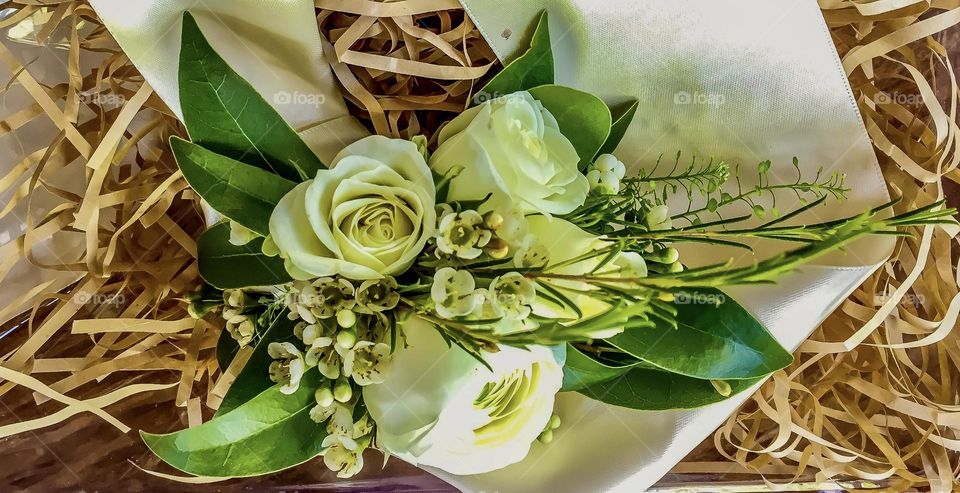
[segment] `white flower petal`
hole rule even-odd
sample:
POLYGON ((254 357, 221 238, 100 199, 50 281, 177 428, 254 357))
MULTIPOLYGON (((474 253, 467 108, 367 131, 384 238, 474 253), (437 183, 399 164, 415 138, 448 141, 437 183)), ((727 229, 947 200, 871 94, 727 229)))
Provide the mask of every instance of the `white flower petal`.
POLYGON ((386 374, 383 384, 364 387, 364 401, 378 426, 378 443, 390 453, 415 464, 437 467, 456 474, 476 474, 498 469, 522 459, 528 452, 530 445, 543 430, 552 415, 555 396, 562 383, 562 369, 548 348, 532 346, 529 350, 507 347, 485 357, 493 372, 457 346, 448 347, 438 333, 422 320, 412 319, 403 326, 410 347, 399 348, 394 356, 395 366, 386 374), (505 400, 491 397, 491 385, 505 381, 512 382, 506 390, 505 400), (509 380, 518 373, 524 376, 522 380, 509 380), (478 407, 475 402, 487 402, 478 407))

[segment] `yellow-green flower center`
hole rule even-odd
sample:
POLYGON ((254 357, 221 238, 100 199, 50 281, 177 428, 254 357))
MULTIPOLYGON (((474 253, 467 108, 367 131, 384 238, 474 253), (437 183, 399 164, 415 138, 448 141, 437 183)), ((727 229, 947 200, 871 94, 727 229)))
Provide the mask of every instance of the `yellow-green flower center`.
POLYGON ((490 417, 490 421, 474 430, 477 445, 493 445, 514 435, 513 430, 521 428, 525 426, 526 415, 523 411, 530 393, 537 388, 540 375, 540 366, 538 362, 528 368, 515 370, 498 381, 486 383, 474 402, 475 408, 483 411, 490 417))

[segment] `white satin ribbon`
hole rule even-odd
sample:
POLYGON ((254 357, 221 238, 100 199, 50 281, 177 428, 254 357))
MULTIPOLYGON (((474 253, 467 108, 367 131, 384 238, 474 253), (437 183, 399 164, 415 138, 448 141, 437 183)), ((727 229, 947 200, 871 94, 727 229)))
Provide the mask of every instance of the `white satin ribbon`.
MULTIPOLYGON (((814 177, 818 167, 846 173, 848 185, 853 188, 847 201, 818 208, 801 218, 805 221, 828 220, 856 214, 889 200, 883 177, 817 3, 811 0, 743 0, 735 3, 686 0, 528 0, 520 3, 491 0, 460 0, 502 61, 510 61, 525 48, 526 32, 541 10, 548 9, 558 82, 595 93, 611 103, 639 99, 638 113, 615 154, 633 169, 649 169, 661 153, 671 164, 676 151, 720 158, 732 164, 742 163, 745 188, 755 184, 755 165, 766 158, 772 161, 771 179, 788 183, 795 176, 790 160, 797 155, 804 177, 814 177)), ((557 406, 564 423, 549 446, 535 443, 524 462, 488 474, 462 477, 431 471, 465 491, 523 492, 640 491, 651 486, 707 436, 750 395, 747 391, 732 399, 700 410, 649 413, 607 406, 574 394, 561 394, 557 406)), ((892 251, 892 239, 875 237, 855 244, 847 252, 829 255, 780 280, 777 285, 728 290, 731 295, 753 312, 785 347, 796 348, 892 251)), ((685 248, 684 259, 695 263, 728 259, 736 250, 685 248)), ((795 197, 778 196, 778 207, 784 212, 799 205, 795 197)), ((759 245, 759 251, 768 256, 785 245, 759 245)))
POLYGON ((346 145, 366 135, 366 131, 348 112, 328 64, 324 61, 312 0, 208 0, 201 2, 189 0, 91 0, 91 4, 107 28, 156 92, 177 115, 181 116, 177 78, 182 13, 187 9, 195 16, 200 27, 211 44, 239 75, 247 79, 303 138, 322 160, 328 162, 346 145))

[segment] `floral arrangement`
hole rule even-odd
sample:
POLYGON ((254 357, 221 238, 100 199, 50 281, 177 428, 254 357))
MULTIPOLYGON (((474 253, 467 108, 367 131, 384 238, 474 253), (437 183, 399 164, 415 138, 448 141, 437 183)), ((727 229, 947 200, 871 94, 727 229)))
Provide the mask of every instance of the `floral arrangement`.
POLYGON ((360 472, 366 448, 455 474, 478 474, 521 461, 532 446, 548 446, 563 421, 553 410, 556 393, 572 390, 609 404, 641 410, 692 408, 716 402, 747 389, 793 360, 754 317, 722 291, 727 286, 770 282, 813 258, 870 234, 898 234, 897 227, 949 222, 953 211, 937 203, 902 215, 885 217, 886 205, 840 221, 797 225, 796 216, 829 200, 842 200, 848 190, 841 175, 799 177, 792 185, 772 185, 765 179, 773 163, 758 164, 759 185, 732 191, 722 185, 742 172, 719 161, 675 160, 669 172, 653 170, 634 175, 612 154, 637 108, 636 102, 612 109, 592 94, 553 84, 553 61, 544 14, 526 51, 475 94, 475 105, 446 124, 433 144, 420 136, 409 141, 374 135, 345 146, 331 163, 323 163, 260 95, 216 55, 189 14, 184 17, 179 79, 184 119, 191 141, 174 138, 169 143, 190 186, 225 220, 209 228, 198 241, 199 270, 206 284, 190 301, 195 317, 222 317, 225 327, 217 347, 220 366, 226 369, 243 346, 251 353, 212 421, 167 435, 142 433, 148 447, 173 467, 199 476, 234 477, 267 474, 319 457, 342 478, 360 472), (797 249, 745 265, 721 264, 692 267, 682 264, 677 245, 749 247, 755 239, 795 242, 797 249), (779 191, 797 193, 806 205, 782 212, 760 200, 779 191), (669 196, 688 198, 683 211, 667 207, 669 196))

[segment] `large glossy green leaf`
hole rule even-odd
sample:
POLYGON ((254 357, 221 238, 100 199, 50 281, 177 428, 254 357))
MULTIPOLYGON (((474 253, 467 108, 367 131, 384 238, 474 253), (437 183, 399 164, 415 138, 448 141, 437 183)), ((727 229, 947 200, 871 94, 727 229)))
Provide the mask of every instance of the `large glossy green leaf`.
POLYGON ((632 368, 641 363, 640 361, 628 362, 621 365, 613 365, 602 362, 584 353, 572 345, 567 345, 566 362, 563 368, 563 385, 560 391, 573 391, 582 389, 598 383, 610 380, 626 374, 632 368))
POLYGON ((764 376, 790 364, 793 358, 746 309, 720 291, 712 289, 701 289, 676 294, 676 329, 660 321, 655 328, 629 330, 606 341, 634 356, 665 370, 696 378, 721 380, 750 379, 764 376))
POLYGON ((730 395, 721 395, 709 380, 702 380, 660 370, 643 368, 634 368, 622 376, 592 385, 578 391, 586 396, 613 405, 641 410, 653 410, 690 409, 704 406, 724 400, 730 396, 746 390, 762 379, 737 380, 729 381, 730 395))
POLYGON ((607 154, 612 153, 618 146, 637 111, 639 102, 635 100, 610 109, 613 120, 609 135, 608 136, 598 152, 598 154, 607 154))
POLYGON ((224 371, 229 366, 233 359, 239 351, 240 347, 227 330, 223 329, 221 332, 217 342, 216 351, 216 356, 219 368, 224 371))
POLYGON ((263 254, 261 250, 263 238, 256 238, 244 245, 235 245, 229 242, 230 228, 229 223, 220 223, 205 231, 200 237, 197 244, 199 271, 204 280, 211 285, 221 289, 232 289, 253 286, 262 286, 284 284, 292 280, 285 268, 283 260, 279 256, 271 257, 263 254))
POLYGON ((554 62, 549 31, 547 12, 542 11, 532 35, 530 46, 527 51, 509 63, 474 96, 474 103, 481 103, 487 100, 543 85, 554 83, 554 62))
POLYGON ((273 172, 295 182, 313 178, 325 166, 272 106, 245 80, 241 77, 221 58, 204 37, 191 14, 184 13, 179 70, 180 102, 186 127, 193 141, 217 153, 273 172))
POLYGON ((312 421, 308 412, 315 404, 314 392, 323 377, 314 369, 306 373, 297 392, 287 395, 281 393, 278 385, 271 387, 232 411, 197 426, 168 434, 140 433, 149 448, 160 458, 178 470, 195 475, 221 477, 244 477, 268 474, 300 464, 319 455, 322 441, 325 436, 325 428, 312 421))
MULTIPOLYGON (((274 384, 269 377, 269 366, 272 360, 267 351, 269 343, 274 342, 297 341, 293 331, 295 323, 286 316, 286 312, 282 312, 273 320, 271 324, 258 334, 252 354, 228 391, 217 411, 216 416, 223 415, 239 407, 274 384)), ((222 333, 217 347, 218 362, 222 365, 228 365, 236 353, 236 343, 228 334, 225 338, 222 333)))
POLYGON ((218 212, 257 233, 264 236, 269 234, 269 218, 276 204, 297 184, 269 172, 215 153, 197 144, 172 136, 170 143, 179 167, 190 186, 218 212))
POLYGON ((610 111, 606 104, 594 95, 568 87, 556 85, 544 85, 530 89, 530 94, 542 103, 545 108, 556 118, 562 134, 572 143, 580 158, 580 169, 586 169, 606 141, 611 130, 612 118, 610 111))

